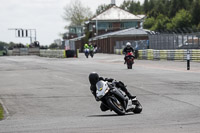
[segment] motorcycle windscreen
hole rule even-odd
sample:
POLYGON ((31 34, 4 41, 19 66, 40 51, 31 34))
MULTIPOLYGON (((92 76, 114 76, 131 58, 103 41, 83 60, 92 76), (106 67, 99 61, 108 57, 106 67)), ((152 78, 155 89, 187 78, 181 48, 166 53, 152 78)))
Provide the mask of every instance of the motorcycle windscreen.
POLYGON ((98 91, 101 91, 105 83, 103 81, 99 81, 96 83, 96 87, 98 91))
POLYGON ((102 81, 98 81, 96 85, 97 90, 96 91, 96 96, 100 98, 102 98, 105 94, 105 92, 108 87, 107 82, 102 81))

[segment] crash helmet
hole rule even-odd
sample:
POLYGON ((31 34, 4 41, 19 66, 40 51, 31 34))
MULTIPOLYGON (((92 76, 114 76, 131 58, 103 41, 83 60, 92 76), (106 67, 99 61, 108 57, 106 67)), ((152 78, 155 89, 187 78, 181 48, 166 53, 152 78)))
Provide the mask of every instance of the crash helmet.
POLYGON ((130 41, 129 43, 128 41, 126 44, 127 47, 130 47, 131 45, 130 41))
POLYGON ((95 72, 93 72, 89 74, 89 80, 91 85, 96 85, 96 84, 99 80, 99 75, 95 72))

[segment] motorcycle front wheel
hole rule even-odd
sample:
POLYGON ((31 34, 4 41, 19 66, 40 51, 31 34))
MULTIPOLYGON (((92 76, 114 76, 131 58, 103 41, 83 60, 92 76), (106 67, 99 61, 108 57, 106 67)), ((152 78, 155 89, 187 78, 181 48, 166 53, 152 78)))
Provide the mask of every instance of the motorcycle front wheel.
POLYGON ((119 100, 116 99, 118 98, 108 98, 107 101, 108 106, 116 113, 119 115, 124 115, 125 114, 125 110, 121 103, 120 104, 119 100))
POLYGON ((143 108, 142 107, 142 106, 138 100, 132 102, 134 103, 132 104, 136 105, 134 110, 132 111, 136 114, 137 114, 141 113, 143 108))

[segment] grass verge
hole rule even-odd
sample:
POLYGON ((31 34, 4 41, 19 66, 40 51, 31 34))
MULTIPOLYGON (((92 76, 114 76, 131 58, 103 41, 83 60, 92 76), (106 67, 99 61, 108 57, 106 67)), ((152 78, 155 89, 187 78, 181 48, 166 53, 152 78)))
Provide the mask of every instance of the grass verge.
POLYGON ((0 103, 0 119, 1 121, 4 117, 3 112, 4 114, 4 111, 2 105, 0 103))

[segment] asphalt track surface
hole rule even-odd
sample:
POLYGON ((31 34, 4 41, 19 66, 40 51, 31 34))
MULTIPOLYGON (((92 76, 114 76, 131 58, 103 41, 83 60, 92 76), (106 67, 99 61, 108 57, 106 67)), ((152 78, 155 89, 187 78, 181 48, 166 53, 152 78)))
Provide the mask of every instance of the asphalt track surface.
POLYGON ((68 58, 64 59, 37 57, 38 56, 14 56, 0 57, 0 102, 3 103, 6 113, 6 118, 0 122, 0 133, 95 133, 162 133, 200 133, 200 63, 191 62, 191 71, 186 71, 186 62, 170 61, 158 61, 136 60, 132 70, 128 70, 124 64, 123 64, 123 55, 97 54, 92 58, 86 59, 82 53, 79 58, 68 58), (141 114, 134 114, 130 113, 123 116, 117 116, 113 111, 101 112, 99 106, 101 102, 96 102, 89 89, 89 84, 88 77, 89 73, 94 71, 98 72, 101 76, 111 78, 122 81, 128 86, 128 90, 137 97, 143 106, 143 110, 141 114))

